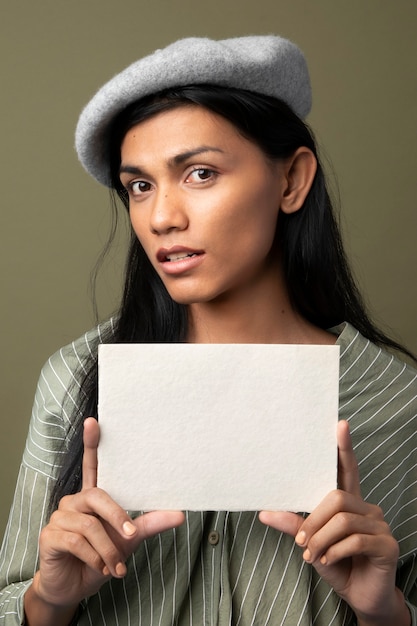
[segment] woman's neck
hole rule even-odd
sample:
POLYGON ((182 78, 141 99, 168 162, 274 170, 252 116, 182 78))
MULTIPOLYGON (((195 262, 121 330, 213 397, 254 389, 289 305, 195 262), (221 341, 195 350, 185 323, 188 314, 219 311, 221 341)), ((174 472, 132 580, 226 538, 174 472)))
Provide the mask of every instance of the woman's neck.
POLYGON ((282 283, 278 282, 275 273, 274 280, 274 287, 259 285, 257 289, 251 293, 249 298, 247 293, 229 295, 206 303, 193 304, 189 306, 189 330, 188 341, 192 343, 254 343, 333 344, 336 339, 333 335, 313 325, 296 312, 290 304, 288 294, 282 283))

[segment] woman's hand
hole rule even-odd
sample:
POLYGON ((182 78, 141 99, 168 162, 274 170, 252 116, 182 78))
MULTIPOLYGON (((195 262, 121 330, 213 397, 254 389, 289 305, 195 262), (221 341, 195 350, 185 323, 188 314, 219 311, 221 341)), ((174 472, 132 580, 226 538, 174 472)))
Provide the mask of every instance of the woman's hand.
POLYGON ((401 592, 394 586, 399 549, 380 508, 364 501, 361 497, 358 466, 353 450, 347 422, 338 423, 338 448, 339 452, 338 473, 339 489, 328 494, 321 503, 306 519, 293 513, 262 511, 259 516, 262 522, 295 537, 296 543, 302 548, 305 561, 313 565, 318 572, 351 607, 355 613, 361 625, 383 624, 409 625, 411 620, 401 592))
POLYGON ((182 512, 157 511, 145 514, 133 520, 128 515, 122 508, 113 501, 107 493, 97 487, 97 449, 99 438, 99 425, 94 418, 86 418, 84 425, 84 444, 82 488, 79 493, 64 497, 40 536, 40 567, 34 578, 31 594, 53 607, 60 608, 71 607, 75 610, 81 600, 97 592, 106 580, 112 577, 122 578, 126 572, 125 560, 134 551, 143 540, 163 531, 180 525, 185 520, 182 512))

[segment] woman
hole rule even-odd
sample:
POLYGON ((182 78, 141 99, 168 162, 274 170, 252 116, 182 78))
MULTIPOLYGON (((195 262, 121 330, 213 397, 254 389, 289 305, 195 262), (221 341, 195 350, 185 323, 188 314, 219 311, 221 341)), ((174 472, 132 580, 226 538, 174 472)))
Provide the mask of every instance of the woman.
POLYGON ((102 88, 82 113, 77 130, 77 149, 83 165, 98 180, 115 190, 130 214, 132 234, 123 299, 118 316, 55 354, 42 371, 25 455, 3 548, 1 566, 3 624, 54 624, 312 624, 417 624, 417 589, 416 372, 386 350, 400 347, 376 328, 368 318, 347 265, 313 139, 302 119, 310 109, 310 86, 303 56, 291 42, 273 36, 240 38, 216 42, 198 38, 180 41, 132 65, 102 88), (339 489, 329 494, 308 517, 282 512, 174 512, 128 513, 96 486, 98 427, 97 416, 97 344, 113 342, 294 343, 340 345, 339 489))

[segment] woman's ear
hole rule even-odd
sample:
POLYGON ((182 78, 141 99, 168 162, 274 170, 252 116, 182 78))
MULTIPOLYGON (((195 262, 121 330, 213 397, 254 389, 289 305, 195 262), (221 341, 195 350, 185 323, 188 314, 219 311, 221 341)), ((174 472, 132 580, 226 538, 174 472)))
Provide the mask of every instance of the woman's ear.
POLYGON ((285 175, 287 184, 282 196, 280 209, 285 213, 289 214, 297 211, 303 206, 305 199, 311 188, 317 169, 317 161, 315 156, 309 148, 305 147, 300 147, 295 152, 285 163, 285 175))

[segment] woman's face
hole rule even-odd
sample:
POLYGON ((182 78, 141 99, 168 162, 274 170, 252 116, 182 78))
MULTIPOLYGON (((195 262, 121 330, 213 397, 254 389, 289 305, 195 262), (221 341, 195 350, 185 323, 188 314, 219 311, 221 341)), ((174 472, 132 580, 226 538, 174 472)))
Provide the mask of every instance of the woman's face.
POLYGON ((240 135, 233 125, 221 117, 199 106, 180 106, 159 114, 135 126, 127 132, 121 147, 121 161, 120 178, 129 195, 129 209, 132 226, 152 264, 174 300, 184 304, 209 302, 244 293, 250 298, 254 285, 273 277, 271 253, 281 199, 286 187, 283 164, 269 161, 258 147, 240 135))

